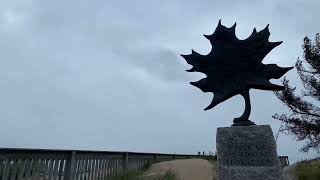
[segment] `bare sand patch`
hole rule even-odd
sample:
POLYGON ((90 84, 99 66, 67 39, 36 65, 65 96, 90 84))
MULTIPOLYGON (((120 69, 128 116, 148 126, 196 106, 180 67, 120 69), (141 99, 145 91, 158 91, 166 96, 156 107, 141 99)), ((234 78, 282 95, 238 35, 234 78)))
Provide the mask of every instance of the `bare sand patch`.
POLYGON ((203 159, 187 159, 185 160, 175 160, 162 162, 154 164, 150 167, 150 169, 145 172, 143 176, 146 177, 151 177, 156 176, 160 174, 162 174, 168 171, 171 171, 177 176, 178 180, 213 180, 216 175, 214 171, 214 165, 208 161, 203 159))

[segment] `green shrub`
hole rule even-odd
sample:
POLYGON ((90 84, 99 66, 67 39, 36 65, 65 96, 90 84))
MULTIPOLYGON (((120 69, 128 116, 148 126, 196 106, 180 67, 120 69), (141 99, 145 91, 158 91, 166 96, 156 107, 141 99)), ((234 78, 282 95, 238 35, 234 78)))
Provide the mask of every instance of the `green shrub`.
POLYGON ((320 161, 318 160, 316 161, 312 161, 308 162, 308 161, 302 163, 298 166, 296 170, 296 174, 299 179, 300 180, 319 180, 320 178, 320 161))

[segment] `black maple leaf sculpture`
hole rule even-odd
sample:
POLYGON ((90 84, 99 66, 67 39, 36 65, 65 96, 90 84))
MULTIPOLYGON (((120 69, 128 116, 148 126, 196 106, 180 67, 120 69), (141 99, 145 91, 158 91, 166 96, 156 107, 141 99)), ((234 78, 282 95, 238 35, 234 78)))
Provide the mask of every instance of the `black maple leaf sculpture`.
POLYGON ((202 55, 192 50, 192 53, 188 55, 181 55, 187 62, 189 64, 193 66, 188 72, 200 72, 204 73, 208 76, 196 82, 191 82, 189 83, 205 92, 213 92, 214 96, 211 103, 205 110, 211 109, 220 103, 238 94, 242 95, 245 100, 245 110, 242 116, 233 120, 233 126, 238 126, 255 125, 249 119, 251 108, 249 93, 250 88, 273 91, 285 89, 283 87, 269 82, 270 79, 278 79, 294 67, 280 67, 275 64, 263 64, 262 61, 265 56, 274 48, 283 42, 270 42, 268 40, 270 33, 267 25, 263 30, 257 32, 255 28, 250 36, 246 39, 240 40, 236 37, 235 32, 236 22, 232 27, 228 28, 222 25, 221 26, 221 19, 215 31, 212 35, 204 35, 210 42, 212 46, 212 49, 210 53, 206 55, 202 55))

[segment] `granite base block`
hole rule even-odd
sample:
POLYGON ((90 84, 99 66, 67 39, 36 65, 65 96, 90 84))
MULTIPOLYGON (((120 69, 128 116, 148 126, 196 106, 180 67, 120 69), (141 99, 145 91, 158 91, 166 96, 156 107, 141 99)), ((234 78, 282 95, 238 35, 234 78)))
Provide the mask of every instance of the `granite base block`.
POLYGON ((252 126, 238 126, 222 128, 218 128, 216 141, 217 147, 218 171, 218 179, 221 180, 283 180, 283 178, 281 166, 276 149, 276 144, 270 125, 254 125, 252 126))

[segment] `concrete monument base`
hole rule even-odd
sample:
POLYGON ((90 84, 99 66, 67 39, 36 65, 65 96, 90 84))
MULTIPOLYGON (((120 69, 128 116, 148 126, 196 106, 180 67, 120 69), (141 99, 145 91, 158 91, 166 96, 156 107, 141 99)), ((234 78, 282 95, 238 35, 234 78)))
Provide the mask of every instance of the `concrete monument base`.
POLYGON ((283 180, 283 178, 281 166, 276 149, 276 144, 270 125, 253 125, 251 126, 236 126, 232 127, 218 128, 216 141, 217 148, 218 170, 218 179, 221 180, 283 180))

